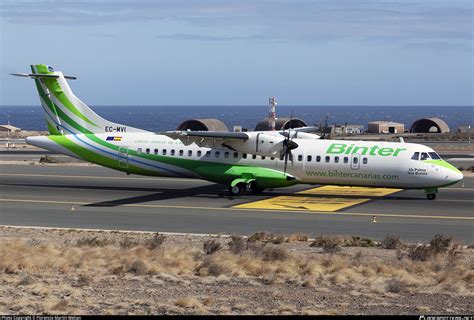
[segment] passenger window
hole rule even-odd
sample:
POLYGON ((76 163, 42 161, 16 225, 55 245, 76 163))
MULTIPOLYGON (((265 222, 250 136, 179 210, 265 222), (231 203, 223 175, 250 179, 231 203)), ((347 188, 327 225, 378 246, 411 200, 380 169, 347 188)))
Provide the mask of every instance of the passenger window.
POLYGON ((356 164, 358 163, 358 158, 356 157, 353 158, 353 163, 356 164))
POLYGON ((159 150, 158 149, 154 149, 154 154, 157 155, 159 154, 159 150))
POLYGON ((175 150, 173 149, 171 149, 170 154, 172 156, 176 155, 175 154, 175 150))
POLYGON ((188 156, 191 157, 193 152, 191 151, 193 150, 188 150, 188 156))
POLYGON ((206 157, 210 157, 211 153, 211 151, 206 151, 206 157))
POLYGON ((137 153, 140 153, 138 154, 142 153, 142 148, 137 148, 137 153))
POLYGON ((201 157, 202 153, 202 151, 200 150, 197 151, 197 156, 200 157, 201 157))
POLYGON ((167 150, 165 149, 162 150, 162 155, 166 155, 167 154, 167 150))
POLYGON ((429 155, 427 153, 423 152, 422 154, 421 152, 421 156, 420 160, 423 160, 421 161, 428 159, 429 159, 429 155))
POLYGON ((330 162, 330 156, 326 156, 325 159, 326 164, 327 163, 330 162))
POLYGON ((284 159, 284 155, 280 155, 280 158, 279 158, 282 162, 284 159))
POLYGON ((234 152, 233 154, 233 158, 238 158, 238 152, 234 152))
POLYGON ((229 158, 229 152, 227 151, 225 152, 224 153, 224 158, 229 158))
POLYGON ((261 156, 261 159, 264 160, 265 160, 265 156, 261 156))
POLYGON ((412 157, 411 159, 414 160, 419 160, 419 157, 420 153, 419 152, 415 152, 412 157))
POLYGON ((215 151, 215 157, 218 158, 220 157, 220 151, 215 151))
POLYGON ((270 160, 274 160, 276 158, 272 157, 271 156, 270 160))
POLYGON ((184 152, 183 150, 179 150, 179 156, 183 156, 184 152))
POLYGON ((256 155, 254 153, 252 156, 252 159, 256 159, 256 155))
POLYGON ((316 162, 320 162, 321 160, 321 156, 316 156, 316 162))
POLYGON ((437 160, 442 158, 435 152, 429 152, 429 154, 431 158, 432 159, 434 159, 437 160))
POLYGON ((302 161, 303 157, 302 155, 298 155, 297 159, 298 159, 299 162, 302 161))
POLYGON ((363 164, 367 164, 368 162, 368 158, 364 157, 363 160, 363 164))
POLYGON ((242 156, 245 160, 247 158, 247 154, 245 153, 243 153, 242 156))
POLYGON ((348 157, 344 157, 344 160, 343 160, 345 164, 347 164, 349 160, 348 157))
POLYGON ((309 154, 307 157, 307 162, 311 162, 312 158, 311 154, 310 156, 309 154))
POLYGON ((339 158, 337 155, 334 159, 335 163, 338 163, 339 162, 339 158))
POLYGON ((146 154, 150 154, 150 148, 146 148, 146 154))

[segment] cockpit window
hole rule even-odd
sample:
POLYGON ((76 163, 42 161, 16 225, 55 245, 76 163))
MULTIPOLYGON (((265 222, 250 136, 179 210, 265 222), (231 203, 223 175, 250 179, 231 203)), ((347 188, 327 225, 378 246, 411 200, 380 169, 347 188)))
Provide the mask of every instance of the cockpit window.
POLYGON ((424 160, 430 159, 429 155, 427 155, 429 154, 424 152, 422 153, 421 154, 421 159, 419 159, 423 161, 424 160))
POLYGON ((429 152, 429 154, 431 158, 437 160, 442 158, 435 152, 429 152))
POLYGON ((419 160, 419 155, 420 153, 419 152, 415 152, 412 157, 411 159, 414 160, 419 160))

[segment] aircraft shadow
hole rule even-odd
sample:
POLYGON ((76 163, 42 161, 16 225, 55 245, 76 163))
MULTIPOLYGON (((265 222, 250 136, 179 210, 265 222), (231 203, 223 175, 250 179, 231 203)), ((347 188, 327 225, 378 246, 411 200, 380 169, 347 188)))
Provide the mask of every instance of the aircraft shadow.
POLYGON ((382 196, 338 195, 312 194, 268 191, 255 195, 250 194, 238 197, 229 196, 225 186, 217 184, 181 189, 154 188, 132 187, 69 185, 35 184, 18 184, 0 183, 0 185, 9 186, 25 186, 30 187, 53 188, 93 190, 123 191, 136 192, 154 192, 151 194, 134 196, 111 200, 98 202, 84 205, 90 207, 111 207, 130 204, 137 204, 158 201, 170 200, 189 197, 197 197, 215 199, 216 197, 229 199, 227 200, 241 199, 245 202, 250 202, 267 199, 272 197, 283 196, 314 198, 334 198, 357 199, 368 199, 373 200, 382 199, 386 200, 407 201, 425 201, 425 198, 420 198, 392 195, 382 196))

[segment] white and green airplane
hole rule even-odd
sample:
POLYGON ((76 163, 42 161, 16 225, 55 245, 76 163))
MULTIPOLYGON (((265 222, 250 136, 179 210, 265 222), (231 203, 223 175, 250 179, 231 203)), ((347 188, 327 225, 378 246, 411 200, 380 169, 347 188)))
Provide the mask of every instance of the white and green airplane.
POLYGON ((428 199, 435 199, 438 188, 451 185, 464 178, 461 172, 444 160, 431 148, 420 144, 361 141, 324 140, 302 128, 279 131, 243 132, 177 131, 156 133, 108 121, 99 116, 73 94, 66 80, 76 78, 67 76, 46 65, 31 65, 32 73, 14 75, 34 78, 50 135, 27 138, 27 143, 38 147, 57 152, 130 174, 203 179, 228 186, 231 195, 241 195, 247 191, 259 192, 266 188, 276 188, 299 184, 318 184, 416 189, 424 189, 428 199))

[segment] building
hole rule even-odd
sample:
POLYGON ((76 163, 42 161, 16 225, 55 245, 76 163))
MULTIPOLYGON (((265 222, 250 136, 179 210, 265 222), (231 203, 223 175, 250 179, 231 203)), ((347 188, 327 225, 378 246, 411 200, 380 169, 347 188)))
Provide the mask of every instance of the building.
MULTIPOLYGON (((275 130, 285 130, 290 128, 290 124, 291 124, 291 128, 306 127, 307 125, 303 120, 296 118, 277 118, 275 121, 275 130)), ((268 118, 265 118, 258 123, 255 128, 255 131, 266 131, 270 130, 270 128, 268 118)))
POLYGON ((229 132, 228 127, 221 121, 217 119, 191 119, 182 122, 177 128, 177 130, 184 131, 210 131, 229 132))
POLYGON ((344 126, 344 130, 343 133, 346 134, 354 134, 352 135, 362 134, 364 131, 364 126, 362 125, 355 125, 347 124, 344 126))
POLYGON ((404 129, 404 124, 400 123, 385 121, 374 121, 368 123, 368 132, 371 133, 403 133, 405 128, 404 129))
POLYGON ((474 133, 474 128, 473 128, 469 125, 467 126, 459 126, 458 129, 458 133, 474 133))
POLYGON ((0 125, 0 132, 20 132, 21 130, 22 129, 17 127, 7 124, 9 125, 0 125))
POLYGON ((438 118, 423 118, 414 122, 410 128, 410 132, 415 133, 449 133, 450 131, 449 126, 442 120, 438 118))

